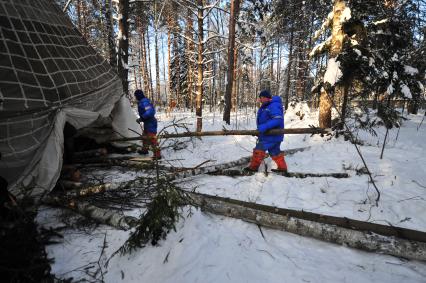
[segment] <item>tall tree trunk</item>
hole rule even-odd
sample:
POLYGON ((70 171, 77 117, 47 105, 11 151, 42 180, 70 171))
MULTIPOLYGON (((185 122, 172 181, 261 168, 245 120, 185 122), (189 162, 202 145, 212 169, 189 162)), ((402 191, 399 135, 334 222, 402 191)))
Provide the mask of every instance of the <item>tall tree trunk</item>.
POLYGON ((78 30, 83 34, 82 16, 82 7, 81 0, 77 0, 77 22, 78 30))
POLYGON ((238 52, 238 48, 236 45, 234 49, 233 64, 233 77, 232 96, 232 111, 236 112, 237 110, 237 92, 236 88, 237 76, 237 70, 238 52))
POLYGON ((129 33, 129 26, 128 22, 129 10, 129 0, 119 0, 118 11, 119 17, 118 15, 119 21, 119 31, 120 37, 119 35, 118 58, 118 74, 122 81, 123 88, 123 92, 128 96, 128 51, 129 45, 128 41, 129 33))
POLYGON ((161 100, 160 97, 160 73, 159 58, 158 39, 158 29, 155 29, 155 63, 156 71, 156 100, 158 105, 160 105, 161 100))
POLYGON ((154 42, 155 46, 154 45, 155 51, 155 59, 156 85, 156 89, 155 93, 156 97, 155 99, 158 105, 161 105, 160 92, 160 74, 159 57, 158 36, 158 28, 157 21, 158 23, 157 14, 157 3, 158 2, 154 1, 154 21, 153 25, 155 34, 154 38, 154 42))
POLYGON ((291 71, 293 58, 293 43, 294 31, 293 24, 291 24, 290 36, 289 43, 289 52, 287 68, 287 78, 285 92, 285 109, 288 109, 289 96, 290 88, 291 71))
POLYGON ((188 68, 187 79, 187 97, 190 110, 191 110, 192 113, 194 108, 193 97, 193 64, 192 60, 194 49, 193 36, 193 24, 192 13, 190 9, 188 7, 186 22, 187 20, 186 39, 186 59, 188 68))
MULTIPOLYGON (((332 58, 336 58, 341 53, 343 44, 344 34, 341 20, 340 19, 342 13, 346 7, 345 0, 335 0, 333 10, 334 13, 332 26, 331 43, 329 55, 329 60, 332 58)), ((325 128, 331 127, 331 118, 332 102, 331 100, 332 94, 327 92, 324 88, 321 88, 320 104, 319 117, 319 126, 325 128)), ((334 86, 334 96, 340 103, 342 96, 344 86, 334 86)))
POLYGON ((225 97, 225 107, 223 116, 223 120, 229 125, 230 123, 230 115, 232 104, 231 97, 232 99, 232 93, 234 78, 234 71, 235 33, 235 27, 236 19, 238 15, 239 5, 239 0, 231 0, 231 11, 229 27, 228 51, 228 62, 227 83, 225 97))
POLYGON ((141 25, 139 28, 140 38, 140 42, 141 62, 141 68, 143 80, 143 90, 145 94, 145 95, 149 97, 149 90, 148 79, 146 57, 145 37, 144 33, 144 29, 141 25))
POLYGON ((347 110, 346 110, 348 102, 348 95, 349 85, 347 84, 346 83, 343 87, 343 100, 341 110, 341 122, 339 126, 341 130, 342 128, 343 130, 345 121, 346 117, 346 114, 347 110))
POLYGON ((275 87, 273 84, 274 73, 273 71, 274 57, 274 53, 273 44, 271 44, 270 47, 270 70, 269 81, 270 87, 269 87, 271 92, 274 93, 275 87))
POLYGON ((134 69, 133 67, 133 72, 134 78, 135 88, 138 89, 139 89, 138 84, 136 71, 137 67, 135 67, 134 69))
POLYGON ((278 37, 277 44, 277 57, 278 55, 277 62, 276 80, 276 95, 280 95, 280 81, 281 57, 280 39, 278 37))
POLYGON ((171 75, 171 28, 172 30, 171 16, 168 17, 168 22, 167 45, 167 49, 168 55, 167 53, 168 65, 167 67, 168 71, 168 78, 167 87, 168 85, 167 91, 169 98, 168 102, 169 106, 173 104, 173 95, 171 95, 171 82, 172 84, 171 75))
POLYGON ((204 33, 203 26, 203 17, 204 13, 203 0, 197 0, 198 8, 198 20, 197 18, 198 26, 198 70, 197 92, 196 103, 196 114, 197 120, 196 131, 201 133, 202 129, 202 109, 203 87, 203 43, 204 38, 203 33, 204 33))
POLYGON ((306 48, 306 43, 304 39, 307 35, 306 34, 299 38, 297 51, 298 49, 297 57, 298 55, 298 68, 297 66, 298 73, 296 77, 296 95, 300 100, 304 100, 304 96, 306 81, 307 72, 308 66, 308 62, 306 48))
POLYGON ((145 34, 146 36, 146 46, 147 66, 148 69, 147 70, 149 86, 149 90, 151 97, 151 98, 154 102, 155 99, 153 90, 152 75, 152 68, 150 52, 150 45, 148 25, 147 25, 145 34))
POLYGON ((167 104, 168 100, 167 84, 166 75, 166 62, 164 58, 167 57, 164 54, 164 40, 162 35, 161 40, 161 48, 162 52, 163 70, 163 76, 164 92, 165 96, 164 98, 167 104))
POLYGON ((179 35, 179 31, 180 33, 179 27, 177 23, 177 16, 175 15, 173 19, 173 28, 174 26, 173 33, 173 45, 174 63, 175 61, 174 69, 176 76, 175 94, 176 104, 177 106, 181 107, 181 91, 180 87, 181 81, 180 83, 181 68, 180 64, 179 43, 178 39, 179 35))
POLYGON ((112 10, 112 0, 105 0, 105 17, 107 33, 107 38, 109 50, 109 62, 114 71, 117 72, 117 62, 116 47, 114 39, 114 28, 112 10))
POLYGON ((88 25, 89 27, 88 18, 88 9, 87 4, 85 1, 81 1, 81 6, 82 24, 82 33, 84 38, 88 41, 89 41, 90 37, 89 39, 88 25))

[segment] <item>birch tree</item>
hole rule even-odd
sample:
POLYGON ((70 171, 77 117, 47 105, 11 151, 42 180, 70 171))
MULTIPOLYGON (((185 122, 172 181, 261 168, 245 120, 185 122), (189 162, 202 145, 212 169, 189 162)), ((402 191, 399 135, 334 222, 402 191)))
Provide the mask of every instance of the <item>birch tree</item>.
POLYGON ((328 52, 328 59, 327 68, 323 79, 324 85, 321 89, 319 111, 319 126, 323 128, 327 128, 331 127, 331 113, 333 102, 333 96, 339 100, 343 97, 343 87, 337 84, 342 75, 339 62, 337 59, 338 55, 341 53, 345 38, 343 28, 343 23, 351 18, 350 10, 346 5, 345 0, 335 0, 334 3, 332 12, 330 12, 320 30, 316 31, 315 38, 318 38, 327 28, 331 28, 331 36, 327 38, 324 42, 314 47, 310 54, 311 57, 324 52, 328 52))

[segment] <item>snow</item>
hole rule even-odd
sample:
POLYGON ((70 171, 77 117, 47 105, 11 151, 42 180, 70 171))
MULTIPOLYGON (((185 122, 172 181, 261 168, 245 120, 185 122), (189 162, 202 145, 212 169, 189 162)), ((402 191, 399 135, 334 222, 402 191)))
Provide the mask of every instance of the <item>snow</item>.
POLYGON ((407 98, 411 99, 412 97, 411 91, 410 91, 409 87, 405 84, 401 84, 401 91, 403 95, 407 98))
POLYGON ((390 83, 389 86, 388 86, 386 91, 389 95, 393 93, 394 91, 393 83, 390 83))
POLYGON ((340 23, 343 23, 347 22, 350 18, 351 20, 351 11, 349 7, 345 7, 345 8, 340 16, 340 23))
POLYGON ((324 83, 330 83, 332 87, 333 86, 338 82, 342 75, 342 73, 340 69, 340 62, 336 61, 336 58, 329 58, 328 61, 327 65, 327 69, 324 75, 324 83))
POLYGON ((425 91, 424 85, 420 82, 418 80, 418 85, 422 93, 423 92, 425 91))
POLYGON ((398 80, 398 76, 399 77, 397 72, 395 70, 393 73, 392 79, 393 77, 393 80, 396 80, 394 81, 398 80))
POLYGON ((321 28, 314 33, 314 37, 312 38, 316 39, 320 37, 319 36, 326 30, 326 28, 330 26, 332 22, 334 16, 334 12, 332 10, 327 16, 326 20, 322 23, 321 28))
POLYGON ((373 22, 374 25, 377 25, 388 22, 388 19, 386 18, 378 21, 373 22))
POLYGON ((383 78, 388 79, 389 78, 389 74, 385 71, 382 71, 382 74, 383 78))
POLYGON ((404 65, 404 71, 405 73, 410 75, 413 76, 417 74, 419 73, 417 72, 419 72, 417 68, 412 67, 408 65, 404 65))
MULTIPOLYGON (((63 243, 47 246, 48 255, 55 259, 51 272, 62 278, 73 276, 75 280, 84 279, 94 281, 87 273, 96 270, 99 259, 105 282, 344 282, 423 282, 426 277, 426 264, 373 253, 369 253, 284 232, 262 228, 263 238, 258 226, 234 219, 210 214, 193 209, 189 218, 187 206, 176 230, 171 233, 155 247, 149 245, 129 255, 116 255, 110 259, 107 268, 104 264, 128 237, 129 232, 119 231, 103 225, 86 232, 70 228, 64 232, 63 243), (104 254, 100 254, 105 237, 107 244, 104 254), (89 262, 94 267, 87 269, 89 262)), ((377 207, 374 202, 376 194, 370 183, 367 175, 357 175, 355 170, 363 166, 354 146, 342 138, 333 138, 305 135, 286 135, 281 149, 311 147, 307 150, 285 157, 290 170, 300 172, 347 172, 351 177, 346 179, 322 178, 287 178, 272 174, 258 173, 252 176, 234 178, 223 176, 211 176, 203 175, 191 178, 182 186, 200 192, 286 208, 297 209, 330 215, 343 216, 359 220, 426 231, 426 167, 425 143, 426 133, 424 124, 417 130, 425 112, 407 116, 400 129, 390 128, 383 159, 379 158, 386 129, 382 127, 376 128, 377 137, 361 131, 354 134, 365 143, 360 149, 382 195, 377 207)), ((210 160, 206 165, 226 162, 250 155, 257 139, 250 136, 224 136, 196 139, 181 150, 166 149, 161 153, 172 165, 191 167, 210 160)), ((204 111, 203 130, 237 129, 255 129, 255 115, 252 109, 239 111, 237 118, 233 112, 231 127, 221 122, 221 114, 204 111)), ((286 128, 305 127, 318 124, 318 112, 310 110, 306 104, 298 104, 285 112, 286 128), (305 114, 303 120, 296 113, 300 111, 305 114)), ((195 114, 190 112, 173 112, 171 118, 159 112, 159 128, 169 125, 172 118, 181 119, 192 129, 196 124, 195 114)), ((50 208, 39 211, 38 221, 46 227, 63 225, 57 219, 60 210, 50 208)), ((117 170, 110 172, 111 179, 131 179, 140 173, 117 170)), ((269 157, 265 162, 269 170, 275 166, 269 157)))
POLYGON ((313 57, 315 54, 320 53, 325 50, 326 47, 330 44, 331 40, 331 36, 330 35, 327 39, 319 44, 316 45, 312 50, 309 55, 311 57, 313 57))
POLYGON ((393 61, 398 61, 399 59, 398 54, 394 53, 394 54, 391 59, 393 61))
MULTIPOLYGON (((192 216, 180 221, 176 232, 171 232, 166 241, 162 241, 158 247, 148 246, 133 254, 124 256, 117 255, 109 261, 108 271, 104 276, 105 282, 171 282, 175 283, 200 282, 372 282, 422 282, 426 273, 423 263, 407 261, 389 256, 367 253, 283 232, 262 228, 263 238, 258 226, 238 220, 206 214, 194 210, 192 216)), ((105 251, 108 256, 126 239, 126 232, 116 231, 101 226, 98 233, 92 236, 92 242, 87 242, 84 235, 79 234, 67 235, 64 240, 68 243, 63 248, 49 249, 49 254, 58 258, 62 257, 67 260, 61 265, 55 264, 52 272, 58 274, 73 275, 75 280, 85 273, 82 266, 91 262, 96 264, 105 237, 108 245, 105 251), (65 273, 74 269, 78 269, 72 273, 65 273), (77 256, 84 253, 83 259, 77 256)), ((102 267, 107 257, 101 257, 102 267)))

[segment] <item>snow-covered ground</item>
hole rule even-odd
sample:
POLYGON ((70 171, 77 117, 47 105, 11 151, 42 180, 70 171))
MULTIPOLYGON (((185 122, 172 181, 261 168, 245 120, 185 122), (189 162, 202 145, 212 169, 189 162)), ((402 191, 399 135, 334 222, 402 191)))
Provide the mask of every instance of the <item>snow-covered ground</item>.
MULTIPOLYGON (((257 226, 238 220, 193 211, 193 215, 180 221, 176 232, 172 232, 156 247, 148 246, 130 255, 112 257, 107 268, 103 266, 107 258, 124 243, 129 233, 101 226, 89 234, 73 230, 66 230, 63 244, 48 246, 48 255, 54 258, 53 272, 62 277, 89 278, 88 271, 97 269, 99 260, 104 272, 103 277, 106 282, 373 282, 426 282, 426 263, 403 260, 389 256, 368 253, 283 232, 263 229, 264 239, 257 226), (108 245, 101 255, 104 238, 108 245), (91 261, 94 267, 85 270, 91 261)), ((286 208, 303 210, 426 231, 426 157, 424 153, 426 136, 425 123, 417 130, 424 113, 409 115, 398 133, 398 129, 390 129, 383 159, 379 159, 385 132, 384 128, 377 128, 378 137, 359 131, 357 137, 366 142, 360 149, 381 193, 379 204, 375 206, 376 192, 366 175, 357 175, 355 169, 362 168, 363 164, 353 145, 343 139, 304 135, 287 135, 281 149, 306 147, 310 149, 286 157, 290 171, 305 172, 346 172, 351 175, 349 179, 318 178, 287 178, 273 174, 258 173, 253 176, 235 178, 222 176, 198 176, 190 179, 184 186, 204 193, 223 196, 286 208)), ((206 165, 230 161, 250 155, 256 141, 255 137, 239 136, 207 137, 194 141, 181 150, 166 149, 162 151, 165 161, 176 166, 192 167, 209 160, 206 165)), ((223 125, 220 114, 204 112, 203 130, 238 129, 256 129, 253 110, 249 113, 241 112, 231 126, 223 125)), ((317 113, 311 113, 306 106, 299 105, 288 110, 285 116, 286 128, 306 127, 310 125, 317 125, 317 113), (296 114, 299 110, 306 115, 302 119, 296 114)), ((39 222, 46 226, 58 224, 55 215, 58 210, 46 209, 39 212, 39 222)), ((195 128, 195 116, 191 113, 175 113, 174 117, 190 124, 190 130, 195 128)), ((109 175, 116 180, 133 179, 135 173, 116 170, 109 175)), ((171 119, 159 113, 160 129, 170 124, 171 119)), ((275 166, 271 160, 267 159, 268 168, 275 166)), ((100 273, 95 278, 103 278, 100 273)))

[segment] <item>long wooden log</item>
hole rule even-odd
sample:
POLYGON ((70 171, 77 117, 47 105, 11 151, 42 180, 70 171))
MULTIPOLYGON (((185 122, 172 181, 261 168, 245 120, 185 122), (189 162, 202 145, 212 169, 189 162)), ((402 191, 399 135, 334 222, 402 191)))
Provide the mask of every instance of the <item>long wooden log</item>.
MULTIPOLYGON (((273 174, 280 175, 285 177, 294 178, 321 177, 344 178, 349 178, 349 174, 345 173, 318 173, 292 172, 270 172, 267 174, 273 174)), ((220 175, 233 177, 244 176, 249 176, 253 175, 258 172, 245 171, 241 168, 232 168, 230 169, 220 170, 208 174, 213 175, 220 176, 220 175)))
MULTIPOLYGON (((216 131, 194 132, 188 132, 172 134, 164 134, 158 135, 159 140, 160 139, 187 137, 217 136, 242 135, 259 136, 259 131, 255 130, 224 130, 222 131, 216 131)), ((331 129, 316 128, 312 127, 313 128, 297 128, 279 129, 275 129, 267 131, 266 134, 270 135, 293 134, 325 134, 331 132, 331 129)), ((109 140, 109 142, 121 142, 126 141, 141 140, 147 137, 142 136, 137 136, 139 137, 122 138, 109 140)))
POLYGON ((209 212, 239 219, 274 229, 282 230, 297 234, 368 251, 381 253, 406 258, 417 260, 426 261, 426 233, 398 227, 394 227, 344 218, 339 217, 327 216, 317 214, 278 208, 219 197, 206 195, 198 193, 187 192, 190 197, 192 202, 209 212))

